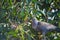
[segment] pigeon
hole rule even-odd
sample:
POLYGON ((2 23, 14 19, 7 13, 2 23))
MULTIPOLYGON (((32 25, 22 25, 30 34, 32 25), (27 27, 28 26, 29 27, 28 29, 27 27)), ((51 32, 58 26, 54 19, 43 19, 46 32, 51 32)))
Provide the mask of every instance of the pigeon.
POLYGON ((57 27, 49 23, 45 22, 39 21, 34 17, 32 17, 31 22, 32 20, 31 25, 32 23, 32 28, 37 31, 41 32, 44 37, 44 40, 46 40, 45 35, 49 32, 53 31, 60 32, 60 28, 57 27))

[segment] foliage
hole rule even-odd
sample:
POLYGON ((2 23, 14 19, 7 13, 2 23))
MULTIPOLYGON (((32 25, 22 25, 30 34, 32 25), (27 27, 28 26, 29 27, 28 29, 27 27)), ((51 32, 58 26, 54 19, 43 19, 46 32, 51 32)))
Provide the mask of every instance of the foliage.
MULTIPOLYGON (((27 25, 28 18, 29 19, 30 19, 32 15, 36 17, 39 21, 44 21, 52 24, 58 27, 60 27, 60 0, 0 0, 0 40, 39 40, 40 38, 39 33, 33 29, 32 30, 31 25, 29 21, 27 25), (13 25, 17 26, 15 27, 11 26, 13 25)), ((50 32, 47 34, 48 39, 55 40, 60 40, 60 33, 50 32)))

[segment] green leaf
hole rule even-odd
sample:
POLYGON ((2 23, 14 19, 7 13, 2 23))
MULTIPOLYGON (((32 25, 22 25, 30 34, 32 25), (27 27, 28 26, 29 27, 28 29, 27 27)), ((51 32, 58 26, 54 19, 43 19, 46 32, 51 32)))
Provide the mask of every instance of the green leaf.
POLYGON ((37 0, 32 0, 32 2, 37 2, 37 0))

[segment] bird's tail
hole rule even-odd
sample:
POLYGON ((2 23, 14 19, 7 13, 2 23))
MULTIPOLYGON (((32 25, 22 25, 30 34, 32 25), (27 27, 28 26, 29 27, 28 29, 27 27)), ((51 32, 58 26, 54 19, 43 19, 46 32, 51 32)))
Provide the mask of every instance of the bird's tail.
POLYGON ((60 28, 56 28, 55 31, 60 33, 60 28))

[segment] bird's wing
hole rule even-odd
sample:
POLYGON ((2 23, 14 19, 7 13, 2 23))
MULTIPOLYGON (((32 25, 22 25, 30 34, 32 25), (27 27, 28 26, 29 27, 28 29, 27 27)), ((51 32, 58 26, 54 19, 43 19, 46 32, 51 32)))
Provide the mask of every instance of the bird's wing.
POLYGON ((43 27, 47 29, 47 30, 51 29, 55 29, 57 27, 53 25, 45 22, 39 22, 40 24, 39 23, 40 27, 43 27))

